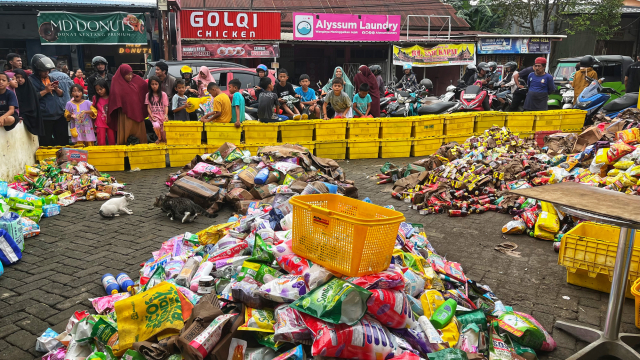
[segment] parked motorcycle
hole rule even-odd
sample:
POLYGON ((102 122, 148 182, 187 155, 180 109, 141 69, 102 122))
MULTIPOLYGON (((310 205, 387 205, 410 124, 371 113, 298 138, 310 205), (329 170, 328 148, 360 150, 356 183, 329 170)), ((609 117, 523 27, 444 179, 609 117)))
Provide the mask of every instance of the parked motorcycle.
POLYGON ((254 98, 250 95, 248 91, 244 90, 241 93, 245 101, 245 119, 248 120, 257 120, 258 118, 258 105, 254 98))
POLYGON ((468 86, 461 92, 460 98, 461 106, 460 111, 490 111, 489 95, 486 89, 483 89, 476 81, 476 84, 468 86))
POLYGON ((609 102, 605 104, 602 108, 607 117, 611 118, 615 118, 617 116, 623 111, 629 108, 637 108, 639 93, 635 92, 633 93, 628 93, 609 102))
POLYGON ((621 95, 619 92, 612 88, 604 87, 599 82, 592 78, 586 77, 587 80, 591 82, 589 86, 586 87, 578 97, 577 101, 574 108, 588 111, 587 112, 584 125, 589 125, 593 123, 593 116, 601 111, 601 110, 610 98, 612 94, 621 95))
POLYGON ((568 109, 573 108, 574 92, 574 88, 568 83, 558 91, 562 97, 562 100, 552 99, 548 99, 548 109, 551 110, 564 109, 568 109))

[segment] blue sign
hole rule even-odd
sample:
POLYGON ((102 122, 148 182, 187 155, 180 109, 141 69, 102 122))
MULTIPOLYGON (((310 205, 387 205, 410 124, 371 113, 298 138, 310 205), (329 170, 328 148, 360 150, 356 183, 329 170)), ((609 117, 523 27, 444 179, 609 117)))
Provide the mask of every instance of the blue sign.
POLYGON ((546 54, 550 53, 551 43, 549 38, 479 38, 477 50, 478 54, 546 54))

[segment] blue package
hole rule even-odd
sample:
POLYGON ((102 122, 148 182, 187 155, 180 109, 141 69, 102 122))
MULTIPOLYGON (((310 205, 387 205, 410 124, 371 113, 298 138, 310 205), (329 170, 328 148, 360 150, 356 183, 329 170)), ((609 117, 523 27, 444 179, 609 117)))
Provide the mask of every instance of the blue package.
POLYGON ((51 204, 47 205, 44 205, 42 209, 43 211, 43 217, 47 218, 50 217, 61 214, 60 213, 60 209, 61 209, 60 205, 56 204, 51 204))
POLYGON ((0 181, 0 196, 3 197, 7 197, 8 187, 8 183, 4 181, 0 181))
POLYGON ((8 233, 4 229, 0 229, 0 261, 3 265, 7 266, 15 263, 19 261, 22 257, 22 253, 18 245, 8 233))

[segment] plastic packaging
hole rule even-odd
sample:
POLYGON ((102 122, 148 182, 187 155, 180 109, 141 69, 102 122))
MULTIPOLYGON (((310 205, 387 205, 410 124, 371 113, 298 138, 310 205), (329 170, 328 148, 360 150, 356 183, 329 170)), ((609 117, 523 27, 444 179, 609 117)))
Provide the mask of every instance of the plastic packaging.
POLYGON ((207 356, 209 352, 213 349, 220 339, 222 331, 224 324, 232 318, 238 314, 224 314, 226 315, 221 315, 214 319, 208 327, 193 340, 188 344, 197 350, 201 354, 203 358, 207 356))
POLYGON ((108 273, 104 275, 103 275, 101 280, 107 294, 115 294, 119 293, 120 289, 120 287, 116 279, 112 274, 108 273))
POLYGON ((204 261, 199 267, 198 269, 192 278, 190 282, 190 287, 189 287, 192 291, 196 292, 198 291, 199 281, 202 276, 209 276, 212 270, 214 265, 212 262, 208 261, 204 261))
POLYGON ((445 327, 451 320, 455 314, 457 306, 457 302, 453 299, 447 299, 443 304, 438 307, 431 317, 430 320, 436 329, 441 329, 445 327))
POLYGON ((390 290, 379 290, 371 290, 372 294, 367 303, 368 311, 373 317, 384 325, 390 328, 416 328, 418 325, 412 311, 406 294, 402 291, 390 290))
POLYGON ((199 262, 201 261, 201 257, 196 256, 189 259, 182 269, 180 273, 176 279, 176 284, 182 286, 189 287, 191 279, 197 270, 199 266, 199 262))
POLYGON ((267 332, 271 333, 275 332, 274 328, 275 322, 275 318, 274 313, 272 309, 254 309, 249 307, 245 307, 245 323, 237 329, 242 330, 248 330, 262 332, 267 332))
POLYGON ((126 273, 121 273, 117 275, 116 279, 121 291, 125 292, 123 291, 131 292, 133 287, 135 284, 131 279, 126 273))

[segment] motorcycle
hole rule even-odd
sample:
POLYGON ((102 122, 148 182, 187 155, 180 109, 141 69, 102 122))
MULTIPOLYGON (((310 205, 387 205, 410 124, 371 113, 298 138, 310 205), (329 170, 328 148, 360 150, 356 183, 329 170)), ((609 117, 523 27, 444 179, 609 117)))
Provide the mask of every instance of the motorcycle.
MULTIPOLYGON (((591 82, 582 92, 578 97, 577 101, 574 108, 587 111, 584 126, 589 125, 593 123, 593 116, 601 111, 610 98, 612 94, 623 96, 613 88, 603 87, 600 82, 586 76, 587 81, 591 82)), ((627 100, 615 104, 617 105, 609 108, 610 109, 618 109, 622 104, 626 104, 630 98, 625 99, 627 100)))
POLYGON ((568 109, 573 108, 574 90, 572 86, 568 83, 557 92, 562 96, 562 100, 560 101, 556 99, 548 99, 548 109, 551 110, 564 109, 568 109))
POLYGON ((258 118, 258 104, 256 100, 250 95, 248 91, 244 90, 241 93, 245 101, 245 119, 248 120, 257 120, 258 118))
POLYGON ((633 93, 626 93, 622 96, 615 99, 606 104, 602 108, 607 117, 612 118, 616 117, 623 111, 629 108, 637 108, 639 93, 635 92, 633 93))
POLYGON ((395 117, 402 117, 413 116, 417 114, 417 106, 418 100, 415 94, 408 91, 401 91, 396 92, 397 103, 398 105, 397 110, 391 112, 388 116, 395 117))
POLYGON ((479 82, 476 82, 476 84, 468 86, 461 92, 460 99, 461 104, 460 111, 488 111, 491 109, 489 99, 490 96, 487 90, 480 86, 479 82))

